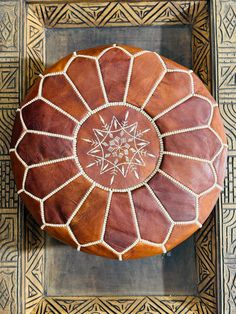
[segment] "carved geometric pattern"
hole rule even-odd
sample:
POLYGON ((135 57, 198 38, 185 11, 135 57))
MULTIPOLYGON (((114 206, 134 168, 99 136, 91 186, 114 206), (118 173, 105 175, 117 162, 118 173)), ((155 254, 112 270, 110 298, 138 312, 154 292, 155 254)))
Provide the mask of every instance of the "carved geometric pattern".
POLYGON ((236 188, 235 184, 236 174, 236 156, 228 156, 227 169, 227 174, 224 182, 224 192, 222 195, 222 200, 225 205, 232 205, 231 207, 233 208, 236 207, 232 204, 235 204, 236 202, 236 188))
POLYGON ((11 164, 9 160, 0 160, 0 178, 1 176, 0 185, 0 208, 17 208, 18 204, 18 197, 16 189, 14 180, 11 169, 11 164))
POLYGON ((17 210, 15 209, 12 210, 8 209, 0 209, 0 236, 1 240, 0 245, 0 259, 1 263, 5 263, 9 266, 14 265, 17 260, 18 251, 17 250, 17 210))
POLYGON ((236 41, 236 6, 235 1, 228 1, 224 3, 222 0, 221 11, 221 16, 220 14, 221 20, 221 38, 222 42, 225 42, 232 43, 236 41))
POLYGON ((2 51, 13 51, 17 49, 18 43, 17 29, 18 17, 18 6, 14 4, 10 4, 2 3, 0 6, 0 48, 2 48, 2 51))
POLYGON ((223 228, 223 233, 225 241, 224 246, 224 257, 227 258, 233 258, 235 257, 236 247, 236 210, 233 206, 232 208, 224 209, 223 212, 224 223, 223 228))
POLYGON ((225 263, 224 266, 224 270, 226 286, 226 295, 227 297, 225 305, 225 313, 235 314, 236 304, 236 266, 235 261, 233 264, 229 264, 225 263))
MULTIPOLYGON (((191 24, 193 28, 193 62, 194 70, 201 78, 210 90, 211 84, 210 51, 209 36, 208 6, 206 1, 195 1, 188 3, 184 2, 142 3, 97 3, 93 5, 85 3, 77 4, 45 4, 39 5, 35 4, 29 5, 28 11, 27 28, 27 41, 28 45, 26 70, 27 72, 27 89, 33 84, 36 76, 43 71, 45 62, 44 48, 45 42, 45 38, 44 21, 47 21, 47 25, 54 28, 67 27, 67 23, 72 27, 114 26, 151 25, 191 24)), ((204 303, 199 302, 199 299, 195 300, 191 306, 192 298, 184 298, 178 301, 172 297, 162 301, 157 301, 162 298, 157 297, 155 302, 160 302, 159 308, 163 308, 166 313, 172 312, 179 307, 178 313, 188 313, 189 309, 196 312, 210 312, 205 307, 204 303)), ((119 313, 116 306, 126 306, 118 296, 113 302, 117 305, 112 308, 112 312, 119 313)), ((47 301, 44 299, 40 304, 39 309, 39 313, 46 312, 47 301)), ((72 306, 74 302, 77 304, 78 300, 72 300, 65 298, 63 302, 72 306)), ((129 313, 136 313, 140 311, 133 309, 129 313)), ((202 284, 202 291, 209 289, 202 284)), ((51 311, 55 309, 55 303, 53 304, 51 311)), ((59 313, 63 310, 60 309, 54 311, 59 313)), ((56 302, 54 298, 49 302, 56 302)), ((90 298, 89 300, 94 302, 94 298, 90 298)), ((138 298, 135 298, 135 302, 138 302, 138 298)), ((215 274, 213 279, 215 282, 215 274)), ((143 308, 145 311, 145 304, 143 308)))
POLYGON ((154 297, 133 297, 125 298, 107 297, 91 298, 87 297, 73 298, 62 298, 54 297, 56 298, 46 297, 40 302, 33 312, 38 314, 51 313, 59 314, 60 313, 69 313, 92 314, 98 313, 101 314, 112 314, 110 313, 119 314, 145 314, 150 313, 154 314, 163 313, 187 314, 192 313, 211 313, 200 300, 198 297, 184 297, 180 296, 178 297, 154 297))
POLYGON ((218 85, 216 85, 216 91, 221 112, 224 121, 229 144, 227 174, 225 181, 225 189, 222 194, 220 208, 221 209, 219 217, 220 232, 219 237, 221 241, 221 246, 219 250, 220 263, 223 267, 219 280, 220 280, 222 289, 219 291, 222 305, 218 312, 227 313, 234 313, 236 308, 236 270, 235 266, 236 262, 236 226, 235 221, 236 217, 235 213, 236 191, 236 139, 235 135, 236 115, 236 54, 236 1, 229 1, 217 0, 215 4, 214 20, 215 28, 215 37, 217 41, 215 65, 218 67, 218 85))
POLYGON ((27 301, 25 305, 27 313, 28 309, 30 313, 32 308, 37 305, 42 297, 44 290, 43 286, 44 280, 43 281, 44 271, 44 264, 43 260, 45 240, 44 236, 31 216, 27 212, 25 219, 26 219, 25 228, 25 245, 26 243, 25 252, 26 252, 24 261, 25 265, 25 274, 24 272, 25 280, 25 290, 23 293, 27 301))
POLYGON ((11 57, 9 58, 0 58, 0 106, 3 107, 7 107, 9 108, 10 106, 15 108, 18 106, 19 98, 19 63, 17 58, 15 57, 11 57))
MULTIPOLYGON (((236 149, 235 133, 236 117, 236 105, 231 102, 227 101, 225 101, 220 105, 220 109, 221 115, 224 121, 225 131, 226 131, 229 149, 232 153, 233 150, 235 153, 236 149)), ((236 69, 236 64, 235 67, 236 69)))
POLYGON ((11 313, 16 313, 17 296, 17 292, 16 281, 17 283, 16 269, 6 268, 1 268, 0 271, 0 313, 6 314, 11 313))
POLYGON ((58 4, 57 6, 48 4, 40 5, 30 5, 28 10, 27 41, 29 43, 27 55, 28 87, 32 85, 36 76, 43 71, 44 65, 44 47, 45 43, 44 24, 46 20, 49 27, 58 28, 65 27, 69 24, 72 27, 107 27, 111 26, 115 27, 122 26, 155 25, 174 24, 191 24, 193 28, 192 48, 193 52, 193 65, 195 73, 197 73, 209 89, 211 88, 211 81, 210 76, 211 72, 210 61, 209 31, 208 6, 206 1, 194 1, 190 3, 181 2, 145 3, 113 3, 106 2, 95 5, 75 3, 71 4, 58 4))
MULTIPOLYGON (((51 4, 47 2, 39 4, 29 3, 27 10, 27 24, 21 26, 26 27, 27 33, 26 41, 27 53, 21 58, 27 58, 25 70, 21 72, 26 78, 27 88, 32 85, 37 75, 43 72, 45 61, 45 30, 47 26, 54 28, 77 27, 151 25, 183 25, 188 24, 192 25, 193 35, 192 44, 193 62, 194 70, 210 89, 211 83, 210 50, 209 37, 208 6, 207 1, 182 1, 119 3, 114 2, 80 3, 63 4, 65 2, 51 4)), ((28 214, 26 221, 22 226, 22 231, 25 236, 22 243, 25 248, 26 255, 23 259, 23 269, 18 271, 26 276, 26 291, 22 291, 22 303, 23 309, 17 312, 22 313, 31 313, 34 307, 33 313, 88 313, 96 311, 101 314, 105 309, 105 313, 143 313, 147 312, 156 313, 214 313, 212 305, 216 292, 205 278, 205 274, 211 274, 211 280, 215 281, 215 275, 214 256, 209 252, 214 252, 214 234, 209 231, 213 223, 206 222, 207 231, 203 228, 197 236, 197 246, 201 244, 197 252, 197 261, 199 272, 199 289, 206 297, 202 303, 201 298, 189 297, 129 297, 123 298, 119 297, 107 298, 43 298, 44 254, 43 250, 44 244, 44 236, 28 214), (204 260, 205 254, 211 262, 209 268, 204 260), (210 307, 205 306, 207 299, 211 294, 210 307)), ((2 181, 1 198, 1 207, 6 208, 12 207, 16 208, 18 204, 18 199, 15 191, 13 178, 9 171, 10 165, 8 160, 0 163, 2 181)), ((229 44, 235 40, 235 30, 227 32, 223 20, 229 10, 228 18, 232 24, 229 5, 235 13, 235 2, 214 0, 217 5, 217 17, 221 17, 220 25, 215 26, 219 33, 218 37, 229 51, 235 50, 229 44)), ((224 313, 233 313, 235 306, 235 263, 225 266, 225 301, 226 307, 224 313)), ((15 72, 12 68, 8 74, 1 76, 0 82, 4 79, 6 91, 0 95, 0 103, 17 103, 16 97, 12 100, 9 91, 14 85, 15 72)), ((16 18, 10 37, 4 43, 0 34, 0 51, 17 49, 18 43, 16 18)), ((235 169, 229 177, 230 184, 227 195, 222 194, 222 200, 232 204, 232 200, 235 195, 231 189, 235 181, 235 169)), ((229 99, 234 84, 233 65, 229 69, 223 68, 222 73, 231 73, 231 79, 226 78, 230 83, 225 97, 229 99)), ((17 310, 10 304, 15 304, 16 298, 13 293, 4 309, 15 314, 17 310)), ((1 4, 0 12, 9 12, 12 5, 1 4)), ((5 279, 9 293, 16 280, 15 276, 11 284, 5 279)), ((13 24, 18 12, 14 15, 8 13, 13 24)), ((227 250, 233 258, 235 252, 230 249, 230 242, 227 250)), ((232 115, 231 109, 224 115, 229 117, 228 121, 232 115)), ((222 60, 219 65, 224 67, 224 56, 221 52, 222 60)), ((21 89, 20 85, 16 82, 15 89, 21 89)), ((0 281, 6 275, 0 272, 0 281)), ((235 139, 232 139, 232 147, 235 147, 235 139)), ((224 232, 229 233, 228 229, 232 230, 231 226, 224 232)), ((0 29, 1 34, 3 28, 2 23, 0 29)), ((8 271, 8 279, 12 271, 8 271)), ((24 216, 24 210, 19 214, 24 216)), ((234 219, 232 214, 229 220, 234 219)), ((232 160, 231 165, 236 164, 232 160)), ((0 304, 0 313, 2 308, 0 304)))
POLYGON ((0 133, 0 155, 9 155, 10 143, 11 139, 12 129, 14 124, 15 114, 16 114, 15 109, 4 109, 0 110, 0 129, 2 130, 0 133))
POLYGON ((198 290, 202 301, 211 314, 216 312, 216 286, 215 273, 216 257, 215 250, 208 249, 215 247, 215 218, 212 213, 204 224, 202 229, 200 229, 196 235, 196 257, 198 277, 198 290), (209 287, 206 289, 205 287, 209 287))

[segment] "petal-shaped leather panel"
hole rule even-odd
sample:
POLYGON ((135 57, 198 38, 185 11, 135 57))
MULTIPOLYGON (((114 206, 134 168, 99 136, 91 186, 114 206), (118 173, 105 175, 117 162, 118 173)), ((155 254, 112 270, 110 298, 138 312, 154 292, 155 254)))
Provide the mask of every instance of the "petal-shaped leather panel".
POLYGON ((208 163, 174 156, 164 156, 162 166, 162 170, 185 186, 190 189, 194 192, 198 194, 203 192, 213 186, 215 180, 212 169, 208 163))
POLYGON ((155 84, 162 74, 164 70, 164 68, 160 60, 156 54, 148 52, 134 58, 133 67, 127 98, 127 102, 136 106, 141 107, 145 101, 155 84))
POLYGON ((102 232, 103 224, 107 205, 108 199, 108 192, 96 187, 94 188, 76 214, 70 224, 70 226, 74 233, 80 244, 84 244, 100 240, 102 232))
POLYGON ((76 242, 73 239, 70 233, 69 232, 67 227, 58 227, 46 226, 44 229, 49 235, 57 239, 66 244, 68 244, 76 248, 77 246, 76 242))
POLYGON ((199 198, 199 222, 203 224, 209 215, 209 211, 211 212, 213 209, 218 198, 220 194, 220 189, 217 187, 215 187, 209 192, 203 195, 199 198))
POLYGON ((118 102, 123 101, 129 68, 131 58, 122 50, 117 48, 109 49, 106 53, 105 52, 99 60, 100 65, 104 83, 108 99, 111 102, 118 102))
POLYGON ((28 105, 22 109, 22 113, 23 119, 26 125, 27 129, 31 130, 40 131, 59 134, 69 136, 73 135, 73 132, 75 127, 75 123, 69 118, 43 101, 42 100, 38 100, 28 105), (37 119, 32 119, 32 117, 37 117, 37 119))
POLYGON ((105 102, 104 96, 102 90, 99 78, 97 66, 95 60, 81 57, 77 57, 71 64, 66 72, 76 87, 91 109, 94 109, 104 104, 105 102))
POLYGON ((164 138, 164 147, 165 151, 170 152, 187 155, 192 157, 210 160, 214 157, 221 147, 221 143, 217 137, 210 129, 206 128, 206 129, 195 130, 190 132, 185 132, 168 136, 164 138))
POLYGON ((26 180, 26 190, 36 196, 42 198, 46 196, 54 190, 59 186, 63 184, 78 173, 78 169, 76 164, 74 160, 68 160, 55 163, 42 166, 29 169, 26 180), (60 171, 56 170, 60 169, 60 171))
POLYGON ((164 77, 157 87, 149 101, 145 107, 145 111, 151 116, 154 117, 166 110, 171 106, 182 100, 184 101, 184 98, 188 96, 190 97, 192 92, 192 87, 190 77, 188 73, 182 72, 170 72, 166 73, 164 77))
POLYGON ((129 197, 127 193, 114 193, 112 196, 109 213, 107 221, 106 229, 104 238, 105 242, 117 251, 121 252, 128 248, 137 239, 137 235, 135 227, 134 219, 130 203, 129 197))
POLYGON ((88 111, 85 105, 82 101, 78 96, 64 75, 58 75, 56 76, 50 76, 45 78, 43 83, 42 92, 42 96, 79 121, 85 116, 88 111), (54 93, 55 89, 60 90, 60 93, 54 93))
POLYGON ((196 200, 194 196, 177 185, 169 179, 161 174, 157 174, 155 177, 150 180, 149 185, 161 203, 174 221, 190 221, 196 219, 196 200))
POLYGON ((225 146, 222 151, 215 159, 213 163, 215 169, 217 174, 217 183, 222 186, 223 186, 224 180, 226 174, 226 170, 227 154, 227 150, 225 146))
POLYGON ((23 179, 24 177, 25 167, 16 155, 15 152, 11 152, 10 154, 11 162, 11 166, 13 173, 16 173, 17 171, 17 177, 15 179, 16 185, 18 190, 21 190, 22 188, 23 179))
POLYGON ((13 130, 11 139, 10 148, 14 148, 17 142, 23 131, 23 128, 20 117, 20 112, 16 112, 16 114, 13 130))
POLYGON ((146 187, 142 187, 137 189, 132 192, 133 201, 139 227, 141 238, 152 242, 161 243, 164 241, 168 233, 171 224, 164 212, 162 210, 160 206, 151 194, 146 187), (146 204, 149 204, 147 208, 146 204))
POLYGON ((160 247, 155 246, 150 244, 139 242, 132 248, 127 252, 123 254, 122 258, 124 259, 122 260, 135 259, 140 258, 144 256, 145 253, 145 256, 151 256, 164 253, 163 252, 163 249, 160 247))
POLYGON ((176 225, 174 226, 170 236, 169 239, 165 245, 165 246, 168 251, 172 249, 178 245, 181 242, 187 239, 188 238, 199 228, 197 224, 188 224, 186 225, 176 225))
POLYGON ((50 137, 40 134, 26 133, 16 149, 21 158, 25 161, 27 165, 38 164, 36 163, 47 162, 53 160, 73 156, 73 150, 72 141, 66 139, 55 137, 50 137), (32 152, 29 152, 28 147, 31 146, 32 152))
POLYGON ((67 184, 57 192, 47 199, 44 203, 44 211, 45 219, 47 223, 66 224, 68 220, 76 209, 90 187, 91 183, 84 178, 83 176, 79 176, 79 177, 75 179, 71 182, 67 184))
POLYGON ((211 104, 205 100, 198 97, 192 97, 188 99, 156 120, 156 123, 162 133, 170 132, 182 129, 191 128, 206 125, 208 124, 211 114, 211 104))

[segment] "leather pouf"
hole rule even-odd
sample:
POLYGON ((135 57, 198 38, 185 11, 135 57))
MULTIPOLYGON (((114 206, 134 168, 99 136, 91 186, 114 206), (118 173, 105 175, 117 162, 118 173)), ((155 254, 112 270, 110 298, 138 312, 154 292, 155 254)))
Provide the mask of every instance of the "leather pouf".
POLYGON ((175 247, 201 227, 213 208, 223 186, 226 158, 226 139, 217 104, 202 83, 192 71, 155 53, 128 46, 113 46, 100 47, 76 52, 66 57, 44 72, 38 79, 17 111, 10 150, 13 171, 20 196, 25 205, 42 228, 52 236, 82 251, 111 258, 124 259, 138 258, 163 253, 175 247))

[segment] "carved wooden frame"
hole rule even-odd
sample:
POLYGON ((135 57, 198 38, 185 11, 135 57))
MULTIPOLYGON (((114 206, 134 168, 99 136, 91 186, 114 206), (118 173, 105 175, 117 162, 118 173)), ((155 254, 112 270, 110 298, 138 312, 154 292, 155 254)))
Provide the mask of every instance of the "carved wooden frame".
POLYGON ((0 4, 0 122, 2 130, 0 134, 0 167, 2 182, 0 205, 0 236, 4 239, 0 243, 0 308, 6 313, 126 313, 217 313, 233 313, 236 297, 236 260, 235 247, 236 211, 233 204, 236 193, 236 155, 236 143, 232 129, 236 113, 232 100, 236 95, 234 90, 236 61, 234 44, 236 40, 236 5, 235 1, 213 0, 210 8, 207 0, 178 1, 156 1, 126 2, 112 1, 108 2, 82 1, 45 1, 3 0, 0 4), (32 84, 39 73, 43 71, 45 62, 45 28, 127 26, 190 24, 192 28, 193 69, 203 81, 209 89, 213 88, 219 101, 229 140, 228 174, 225 183, 225 189, 218 203, 218 210, 210 217, 196 236, 196 253, 198 276, 198 296, 106 297, 56 297, 44 295, 44 249, 45 241, 44 234, 19 204, 11 172, 8 152, 15 111, 21 98, 32 84), (211 24, 212 36, 210 39, 210 26, 209 17, 211 11, 211 24), (211 48, 216 52, 211 59, 211 48))

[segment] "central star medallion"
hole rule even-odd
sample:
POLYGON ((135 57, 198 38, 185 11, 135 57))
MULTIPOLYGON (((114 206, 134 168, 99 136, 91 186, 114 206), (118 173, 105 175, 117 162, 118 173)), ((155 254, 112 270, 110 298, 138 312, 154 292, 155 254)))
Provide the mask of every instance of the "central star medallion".
POLYGON ((151 129, 139 130, 138 127, 138 122, 129 124, 128 120, 129 116, 129 111, 127 111, 124 118, 120 123, 114 115, 109 123, 106 122, 101 115, 99 115, 101 123, 101 129, 93 128, 94 138, 84 138, 83 140, 90 143, 92 147, 87 153, 87 155, 94 157, 94 161, 88 164, 86 168, 95 167, 100 167, 100 174, 110 173, 111 177, 110 181, 110 185, 114 182, 116 175, 119 173, 125 178, 130 172, 139 180, 139 173, 138 168, 146 166, 143 157, 147 156, 155 158, 155 156, 144 149, 151 143, 143 138, 144 134, 148 132, 151 129))

